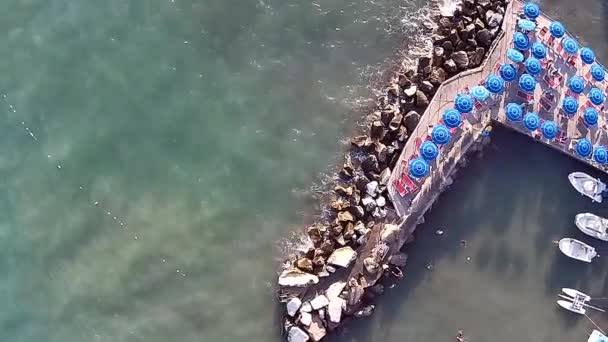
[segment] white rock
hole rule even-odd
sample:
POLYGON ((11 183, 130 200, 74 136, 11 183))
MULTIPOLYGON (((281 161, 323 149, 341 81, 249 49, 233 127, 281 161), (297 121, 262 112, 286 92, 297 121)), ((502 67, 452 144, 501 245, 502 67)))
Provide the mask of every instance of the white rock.
POLYGON ((309 327, 312 321, 312 317, 311 313, 307 312, 301 312, 300 323, 305 326, 309 327))
POLYGON ((336 297, 331 299, 329 303, 328 308, 329 320, 334 323, 339 323, 341 319, 341 317, 342 309, 345 303, 345 300, 339 297, 336 297))
POLYGON ((350 247, 348 246, 337 249, 332 253, 328 259, 327 263, 332 265, 341 267, 345 268, 349 267, 352 262, 356 259, 357 255, 356 251, 355 251, 350 247))
POLYGON ((304 302, 306 303, 303 303, 300 309, 300 312, 308 312, 308 313, 312 312, 312 308, 310 303, 308 302, 304 302))
POLYGON ((318 316, 314 316, 312 322, 308 328, 307 326, 307 330, 311 337, 313 341, 319 341, 324 338, 327 332, 324 326, 322 321, 318 316))
POLYGON ((311 306, 314 309, 312 310, 317 310, 326 306, 330 303, 329 302, 328 298, 324 295, 319 295, 310 302, 311 306))
POLYGON ((301 307, 302 303, 300 299, 296 297, 295 297, 291 299, 286 303, 287 314, 292 317, 296 314, 299 308, 301 307))
POLYGON ((310 285, 316 284, 319 282, 319 278, 312 274, 307 273, 295 268, 293 268, 284 271, 279 277, 278 284, 281 286, 306 287, 310 285))
POLYGON ((346 282, 342 281, 338 281, 338 282, 331 284, 326 291, 326 295, 327 297, 330 301, 334 298, 338 297, 342 292, 346 285, 346 282))
POLYGON ((335 268, 329 265, 326 265, 326 269, 329 273, 333 273, 337 270, 335 268))
POLYGON ((378 189, 378 185, 379 185, 377 181, 371 181, 370 183, 366 184, 366 193, 371 196, 374 197, 375 197, 378 189))
POLYGON ((305 331, 298 327, 292 327, 289 331, 288 337, 288 341, 291 342, 307 342, 310 338, 308 334, 305 331))
POLYGON ((376 203, 378 207, 384 207, 386 204, 386 200, 383 196, 379 196, 376 200, 376 203))

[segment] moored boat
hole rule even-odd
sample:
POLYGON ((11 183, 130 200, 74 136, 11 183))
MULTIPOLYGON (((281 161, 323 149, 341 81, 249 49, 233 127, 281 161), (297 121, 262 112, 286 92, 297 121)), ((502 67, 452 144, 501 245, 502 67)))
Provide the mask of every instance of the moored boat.
POLYGON ((557 304, 563 308, 572 312, 585 315, 584 314, 586 313, 586 309, 583 307, 581 303, 567 301, 565 300, 557 300, 557 304))
POLYGON ((588 235, 604 241, 608 241, 608 219, 603 218, 599 216, 589 213, 581 213, 575 216, 575 223, 578 228, 584 233, 588 235))
POLYGON ((569 174, 568 178, 573 187, 582 194, 590 198, 595 202, 601 203, 603 198, 602 197, 602 193, 606 188, 606 184, 602 182, 598 179, 596 179, 582 172, 574 172, 569 174))
POLYGON ((590 296, 575 289, 567 288, 562 288, 562 292, 569 296, 573 298, 578 298, 584 301, 584 302, 592 300, 590 296))
POLYGON ((587 342, 606 342, 608 341, 608 337, 606 337, 603 333, 598 330, 596 330, 594 329, 590 335, 587 342))
POLYGON ((560 251, 567 256, 574 259, 581 261, 587 262, 591 262, 593 258, 597 256, 597 253, 593 247, 575 239, 569 238, 563 238, 558 243, 560 251))

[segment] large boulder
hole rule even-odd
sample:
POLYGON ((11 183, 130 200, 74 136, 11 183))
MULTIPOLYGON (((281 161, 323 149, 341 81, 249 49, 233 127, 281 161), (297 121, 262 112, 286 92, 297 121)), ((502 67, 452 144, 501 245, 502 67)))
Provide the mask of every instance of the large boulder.
POLYGON ((419 91, 416 92, 416 105, 419 107, 425 107, 429 105, 429 101, 427 97, 423 92, 419 90, 419 91))
POLYGON ((469 67, 469 61, 467 53, 464 51, 457 51, 452 54, 452 59, 456 65, 458 69, 463 70, 469 67))
POLYGON ((433 50, 433 58, 432 65, 436 66, 440 66, 443 64, 444 58, 444 51, 443 47, 439 46, 435 46, 433 50))
POLYGON ((312 261, 308 258, 304 258, 301 258, 296 261, 296 267, 300 269, 301 270, 311 273, 313 272, 313 265, 312 261))
POLYGON ((319 283, 319 278, 314 275, 300 270, 296 268, 292 268, 282 272, 278 279, 278 283, 280 286, 291 287, 305 287, 319 283))
POLYGON ((310 303, 313 310, 318 310, 328 305, 330 303, 329 302, 328 298, 324 295, 320 295, 316 297, 315 297, 310 303))
POLYGON ((288 342, 305 342, 309 341, 310 338, 308 334, 300 328, 295 326, 290 328, 288 335, 288 342))
POLYGON ((475 32, 475 25, 471 23, 471 24, 466 25, 461 31, 460 33, 460 37, 463 39, 467 39, 473 37, 475 32))
POLYGON ((420 114, 415 111, 411 111, 406 114, 406 115, 404 119, 404 123, 406 128, 409 133, 413 132, 418 124, 420 119, 420 114))
POLYGON ((320 317, 318 315, 314 315, 311 323, 306 329, 308 332, 312 340, 316 342, 319 341, 325 337, 327 332, 320 317))
MULTIPOLYGON (((419 89, 424 93, 427 95, 432 96, 434 92, 435 88, 431 82, 426 80, 422 82, 421 82, 419 86, 419 89)), ((433 78, 433 74, 432 72, 429 78, 429 79, 433 78)))
POLYGON ((287 301, 286 306, 287 314, 292 317, 294 317, 297 312, 300 308, 302 304, 301 300, 299 298, 295 297, 287 301))
POLYGON ((478 43, 482 46, 488 47, 491 45, 492 41, 492 35, 489 30, 485 29, 483 29, 477 32, 476 37, 478 43))
POLYGON ((330 303, 333 298, 339 297, 346 285, 346 282, 342 281, 338 281, 330 285, 326 291, 326 296, 330 301, 330 303))
POLYGON ((375 261, 373 257, 368 257, 363 260, 363 264, 365 268, 368 273, 374 274, 378 272, 380 268, 380 264, 376 261, 375 261))
POLYGON ((458 70, 458 68, 455 63, 452 59, 447 59, 449 60, 446 60, 443 67, 446 72, 451 75, 456 73, 458 70))
POLYGON ((442 68, 438 67, 437 67, 435 68, 434 68, 429 78, 429 80, 433 85, 437 86, 445 81, 447 77, 447 73, 442 68))
POLYGON ((491 28, 495 28, 500 26, 503 20, 503 15, 498 13, 491 10, 488 10, 485 14, 485 16, 487 27, 491 28))
POLYGON ((417 88, 417 86, 415 85, 411 85, 411 86, 405 89, 403 93, 408 97, 412 97, 416 94, 417 88))
POLYGON ((427 67, 431 65, 431 58, 429 57, 420 57, 418 60, 418 71, 420 72, 424 70, 427 67))
POLYGON ((385 224, 381 232, 381 240, 389 244, 397 241, 399 237, 401 230, 398 225, 392 224, 385 224))
POLYGON ((335 297, 330 300, 327 311, 328 311, 329 317, 330 322, 337 323, 339 323, 341 319, 342 309, 345 304, 345 300, 339 297, 335 297))
POLYGON ((346 246, 348 247, 343 247, 335 250, 330 256, 327 261, 328 264, 345 268, 349 267, 354 260, 355 260, 357 256, 357 252, 352 249, 353 248, 346 246))
POLYGON ((375 141, 380 140, 384 137, 385 132, 385 128, 382 122, 382 121, 377 120, 372 123, 370 129, 370 138, 375 141))
POLYGON ((379 166, 378 161, 376 156, 372 154, 369 154, 363 161, 361 165, 361 168, 366 172, 379 172, 379 166))
POLYGON ((480 65, 484 58, 485 54, 485 50, 483 47, 479 47, 473 51, 468 53, 469 62, 469 66, 472 67, 476 67, 480 65))

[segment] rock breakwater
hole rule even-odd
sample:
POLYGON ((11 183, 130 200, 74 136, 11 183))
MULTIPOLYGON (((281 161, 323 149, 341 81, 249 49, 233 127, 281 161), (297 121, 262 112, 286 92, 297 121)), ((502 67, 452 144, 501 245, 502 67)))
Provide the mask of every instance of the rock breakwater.
POLYGON ((348 318, 370 316, 374 310, 373 299, 383 292, 384 287, 379 280, 383 277, 401 277, 407 262, 407 255, 399 251, 401 231, 398 216, 387 192, 388 182, 404 147, 441 83, 461 72, 481 65, 488 50, 500 31, 508 0, 464 0, 452 15, 442 15, 436 18, 437 28, 433 36, 433 50, 430 56, 419 58, 416 68, 399 70, 379 98, 373 111, 366 117, 368 133, 351 138, 351 146, 340 169, 337 182, 328 200, 325 219, 306 228, 309 249, 289 261, 289 267, 278 276, 278 298, 286 304, 284 323, 286 337, 291 342, 319 341, 348 318))

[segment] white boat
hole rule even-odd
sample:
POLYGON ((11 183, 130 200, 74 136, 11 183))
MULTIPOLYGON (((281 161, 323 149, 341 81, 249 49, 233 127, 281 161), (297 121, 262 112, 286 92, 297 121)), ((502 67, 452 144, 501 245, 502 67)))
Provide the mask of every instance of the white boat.
POLYGON ((583 307, 582 303, 572 302, 564 300, 557 300, 557 304, 563 308, 572 312, 585 315, 584 314, 586 313, 586 309, 583 307))
POLYGON ((562 288, 562 292, 563 292, 568 296, 572 297, 573 299, 575 298, 579 298, 585 302, 591 300, 591 297, 586 294, 579 291, 575 289, 567 288, 562 288))
POLYGON ((606 342, 608 341, 608 337, 606 337, 603 333, 598 330, 596 330, 594 329, 590 335, 587 342, 606 342))
POLYGON ((569 174, 568 178, 573 187, 582 194, 590 198, 595 202, 602 203, 602 193, 606 188, 606 184, 582 172, 574 172, 569 174))
POLYGON ((599 216, 589 213, 582 213, 575 216, 575 223, 578 228, 584 233, 588 235, 604 241, 608 241, 608 220, 599 216))
POLYGON ((578 260, 586 262, 591 262, 593 258, 597 256, 597 253, 593 247, 575 239, 569 238, 563 238, 558 243, 560 251, 567 256, 572 258, 578 260))

